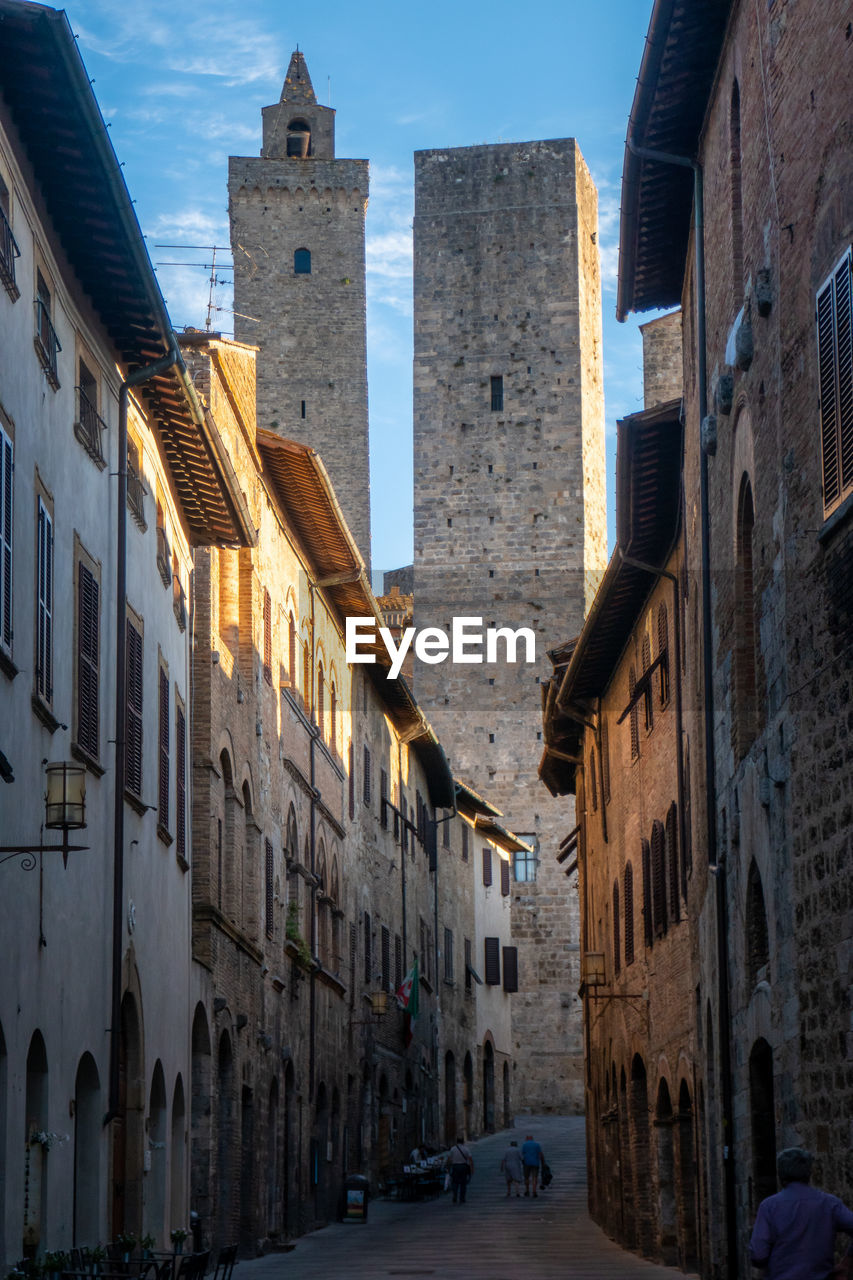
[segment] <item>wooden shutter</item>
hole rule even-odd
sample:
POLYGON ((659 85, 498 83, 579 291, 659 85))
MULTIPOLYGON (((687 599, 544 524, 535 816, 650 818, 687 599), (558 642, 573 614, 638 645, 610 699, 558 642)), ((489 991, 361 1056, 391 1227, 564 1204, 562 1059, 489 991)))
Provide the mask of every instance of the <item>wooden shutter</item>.
POLYGON ((425 847, 428 859, 428 867, 430 872, 435 872, 437 865, 437 854, 438 850, 437 837, 437 824, 431 817, 429 813, 428 807, 424 804, 425 842, 425 847))
POLYGON ((464 963, 465 967, 464 982, 466 992, 472 991, 472 946, 470 938, 464 938, 464 963))
POLYGON ((662 706, 668 701, 669 695, 668 619, 666 605, 661 603, 658 610, 657 621, 659 669, 659 680, 660 702, 662 706))
POLYGON ((853 487, 853 301, 851 285, 851 254, 849 250, 818 294, 816 310, 824 507, 825 514, 829 514, 853 487))
POLYGON ((518 991, 518 951, 516 946, 507 946, 502 948, 503 968, 503 990, 508 993, 514 993, 518 991))
POLYGON ((634 962, 634 914, 633 891, 633 868, 630 862, 625 866, 624 879, 624 924, 625 958, 626 966, 634 962))
POLYGON ((670 806, 666 817, 665 838, 666 853, 665 858, 669 876, 670 913, 673 921, 678 921, 680 917, 679 864, 677 808, 674 802, 670 806))
POLYGON ((52 519, 43 502, 39 497, 37 518, 38 532, 37 561, 37 646, 36 689, 40 697, 49 704, 52 700, 52 616, 53 594, 53 540, 52 519))
POLYGON ((158 785, 158 824, 165 830, 169 830, 170 754, 170 699, 169 678, 167 672, 161 667, 159 671, 159 762, 158 785))
POLYGON ((357 956, 357 928, 355 923, 350 923, 350 938, 349 936, 350 949, 349 966, 350 970, 350 983, 351 993, 354 993, 357 956))
POLYGON ((363 919, 364 945, 364 979, 365 985, 370 985, 372 981, 371 918, 369 913, 365 912, 363 919))
POLYGON ((186 859, 186 720, 183 708, 177 704, 176 711, 176 851, 179 858, 186 859))
POLYGON ((449 983, 453 983, 454 977, 453 935, 451 929, 444 927, 444 980, 449 983))
POLYGON ((486 846, 482 850, 482 875, 483 885, 487 887, 492 885, 493 881, 492 866, 492 852, 490 847, 486 846))
POLYGON ((613 916, 612 920, 613 942, 614 973, 619 974, 621 967, 620 906, 620 898, 618 881, 614 881, 612 895, 612 908, 613 916))
MULTIPOLYGON (((645 681, 643 698, 645 714, 645 728, 650 731, 653 727, 653 700, 649 678, 645 681)), ((643 675, 647 678, 651 663, 651 644, 648 632, 643 636, 642 649, 642 663, 643 675)))
POLYGON ((510 895, 510 864, 506 859, 500 859, 500 875, 501 895, 505 897, 510 895))
POLYGON ((485 981, 486 985, 500 985, 501 978, 500 973, 501 968, 500 959, 500 939, 496 937, 485 937, 484 943, 485 981))
POLYGON ((349 816, 351 820, 354 819, 355 811, 355 786, 354 763, 354 747, 351 741, 348 750, 349 796, 349 816))
POLYGON ((272 841, 265 837, 265 926, 267 935, 272 938, 274 930, 274 854, 272 841))
POLYGON ((268 684, 272 685, 272 614, 271 597, 269 591, 265 588, 263 600, 263 677, 268 684))
POLYGON ((126 636, 126 788, 140 797, 142 790, 143 710, 143 652, 142 635, 128 619, 126 636))
POLYGON ((651 856, 648 840, 643 839, 641 848, 642 852, 643 898, 644 932, 645 946, 651 947, 654 939, 652 912, 651 856))
POLYGON ((394 960, 394 990, 397 992, 402 985, 403 979, 403 961, 402 940, 399 934, 395 935, 394 960))
POLYGON ((288 677, 291 688, 295 689, 297 684, 296 675, 296 627, 293 615, 290 613, 288 623, 288 677))
POLYGON ((95 577, 82 562, 78 562, 77 706, 77 743, 92 759, 97 760, 99 755, 99 585, 95 577))
POLYGON ((384 991, 390 989, 391 975, 390 948, 390 931, 386 926, 382 926, 381 933, 381 955, 382 987, 384 991))
POLYGON ((631 757, 636 760, 639 756, 639 733, 638 710, 635 700, 636 678, 635 669, 632 664, 629 670, 629 692, 631 705, 630 716, 631 757))
POLYGON ((13 524, 12 510, 13 492, 13 446, 11 440, 0 426, 0 646, 10 653, 12 642, 12 586, 13 548, 12 536, 13 524))
POLYGON ((662 824, 657 820, 653 823, 651 845, 652 899, 654 929, 655 935, 661 936, 666 932, 667 924, 665 847, 665 832, 662 824))
POLYGON ((371 755, 368 747, 364 744, 363 751, 363 803, 368 807, 371 802, 371 755))
POLYGON ((388 776, 387 771, 383 768, 380 772, 380 822, 383 829, 388 829, 388 812, 387 808, 388 790, 388 776))

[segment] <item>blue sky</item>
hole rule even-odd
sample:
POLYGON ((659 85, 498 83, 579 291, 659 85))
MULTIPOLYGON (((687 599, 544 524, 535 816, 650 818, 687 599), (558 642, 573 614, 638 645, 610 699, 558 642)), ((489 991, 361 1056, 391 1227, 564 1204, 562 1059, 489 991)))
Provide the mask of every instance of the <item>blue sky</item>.
MULTIPOLYGON (((599 7, 582 0, 465 0, 402 4, 378 0, 285 5, 269 0, 211 0, 205 5, 176 6, 172 0, 70 0, 68 14, 125 174, 154 263, 210 261, 207 252, 159 249, 164 244, 228 246, 227 156, 259 153, 261 107, 277 101, 291 51, 297 44, 304 51, 318 98, 336 108, 336 154, 371 160, 371 190, 367 224, 368 342, 373 508, 373 566, 382 569, 409 562, 412 554, 411 479, 411 225, 413 202, 413 153, 416 149, 576 136, 599 189, 602 262, 608 486, 612 493, 615 420, 642 407, 641 351, 636 322, 618 325, 614 318, 619 192, 625 133, 652 0, 611 0, 599 7)), ((204 268, 160 265, 157 272, 175 326, 204 324, 208 292, 204 268)), ((222 309, 213 323, 227 333, 233 327, 230 313, 222 309)), ((216 290, 218 306, 231 307, 226 285, 216 290)))

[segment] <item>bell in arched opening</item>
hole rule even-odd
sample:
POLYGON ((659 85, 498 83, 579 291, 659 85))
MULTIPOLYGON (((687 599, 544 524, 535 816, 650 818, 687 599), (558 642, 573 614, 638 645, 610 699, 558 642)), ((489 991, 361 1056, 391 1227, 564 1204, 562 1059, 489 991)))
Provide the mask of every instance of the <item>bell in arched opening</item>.
POLYGON ((287 126, 287 158, 306 158, 310 155, 311 134, 310 125, 302 118, 292 120, 287 126))

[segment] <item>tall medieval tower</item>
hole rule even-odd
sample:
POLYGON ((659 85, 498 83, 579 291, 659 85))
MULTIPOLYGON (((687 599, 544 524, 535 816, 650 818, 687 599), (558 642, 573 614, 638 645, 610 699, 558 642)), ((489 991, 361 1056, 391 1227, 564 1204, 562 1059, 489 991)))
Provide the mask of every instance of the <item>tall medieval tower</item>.
POLYGON ((453 771, 504 813, 506 823, 536 846, 536 862, 518 859, 512 889, 513 932, 519 949, 519 993, 513 997, 514 1109, 581 1110, 583 1101, 577 884, 554 859, 567 832, 564 801, 552 801, 536 776, 542 748, 540 678, 551 673, 544 643, 577 635, 606 558, 602 342, 596 190, 574 139, 418 152, 415 158, 414 317, 415 624, 449 630, 453 616, 481 617, 484 627, 529 627, 537 634, 536 664, 417 665, 416 692, 449 755, 453 771))
POLYGON ((335 112, 317 102, 302 52, 293 53, 279 102, 262 110, 263 140, 260 158, 229 158, 229 208, 234 270, 235 338, 259 346, 257 369, 257 424, 316 448, 329 472, 344 515, 366 562, 370 564, 370 514, 366 348, 365 217, 368 194, 368 161, 335 158, 335 112))

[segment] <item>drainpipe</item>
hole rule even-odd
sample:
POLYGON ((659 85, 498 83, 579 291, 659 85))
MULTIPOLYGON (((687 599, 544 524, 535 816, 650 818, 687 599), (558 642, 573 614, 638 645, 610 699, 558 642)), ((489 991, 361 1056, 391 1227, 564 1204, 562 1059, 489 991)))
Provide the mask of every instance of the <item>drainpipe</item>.
MULTIPOLYGON (((737 1232, 735 1146, 733 1103, 729 973, 727 939, 728 915, 724 856, 717 857, 716 801, 711 594, 710 573, 710 535, 708 457, 700 446, 700 483, 703 667, 705 784, 706 792, 706 835, 709 866, 716 880, 717 944, 720 1062, 723 1121, 723 1145, 728 1279, 737 1280, 739 1273, 739 1249, 737 1232)), ((638 158, 692 169, 694 179, 694 240, 696 288, 699 416, 701 424, 707 414, 707 381, 703 172, 698 160, 637 146, 629 136, 626 146, 638 158)))
POLYGON ((119 394, 116 607, 115 724, 114 833, 114 869, 112 967, 112 993, 110 1035, 109 1106, 103 1124, 109 1124, 119 1113, 119 1061, 122 984, 123 899, 124 891, 124 804, 126 753, 126 677, 127 537, 127 425, 129 396, 132 390, 171 368, 180 360, 174 336, 170 335, 170 349, 162 358, 133 372, 122 382, 119 394))

